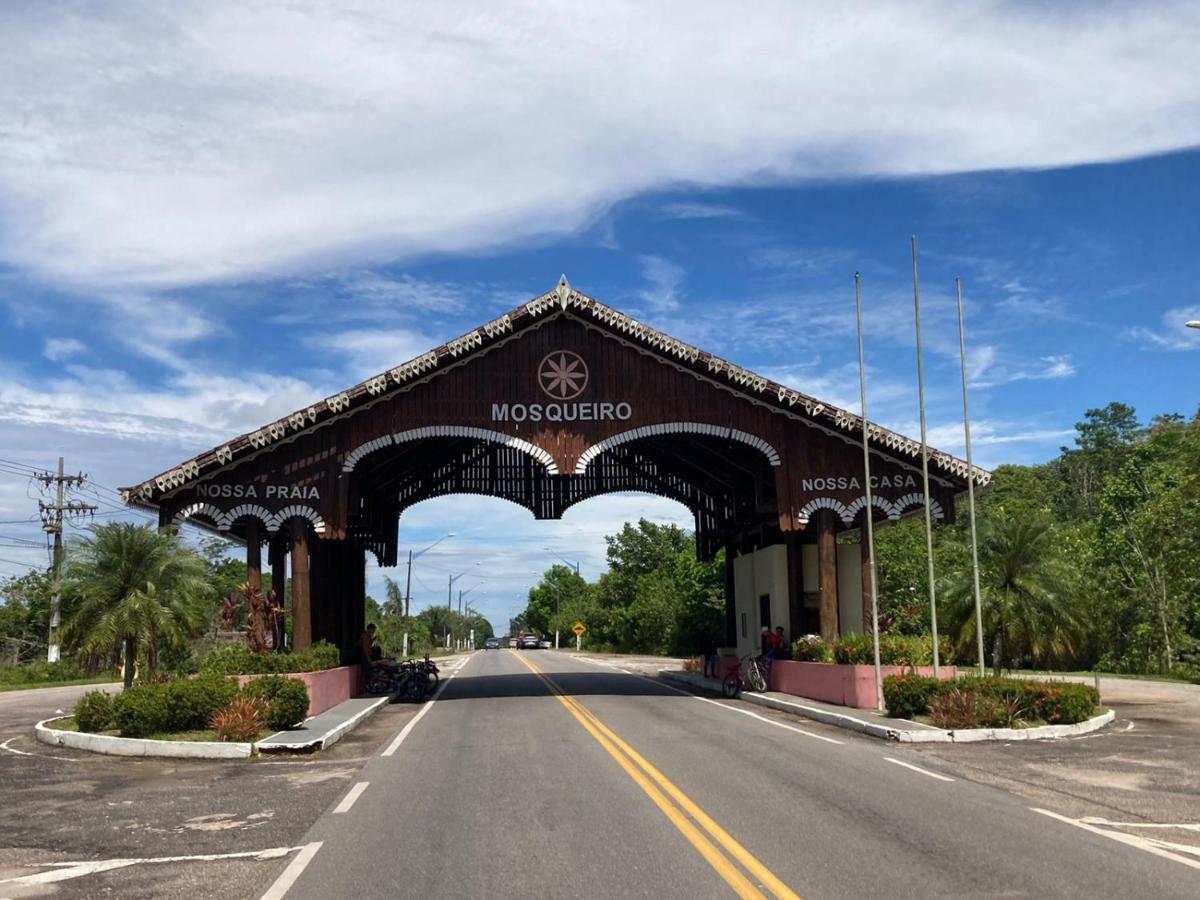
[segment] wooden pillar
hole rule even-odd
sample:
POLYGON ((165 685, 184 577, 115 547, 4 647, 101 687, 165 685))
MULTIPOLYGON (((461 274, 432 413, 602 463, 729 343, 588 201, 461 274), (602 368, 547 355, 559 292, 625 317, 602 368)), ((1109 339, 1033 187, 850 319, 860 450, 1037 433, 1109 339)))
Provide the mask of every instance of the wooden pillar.
MULTIPOLYGON (((284 538, 281 534, 275 541, 270 544, 268 556, 271 572, 271 589, 275 594, 279 605, 286 610, 286 568, 287 550, 284 538)), ((282 620, 277 620, 275 628, 275 649, 282 649, 283 625, 282 620)))
POLYGON ((247 581, 252 587, 261 590, 262 584, 261 543, 259 522, 251 518, 246 524, 246 543, 247 581))
POLYGON ((307 522, 297 519, 292 521, 292 615, 293 619, 292 646, 295 651, 310 648, 312 641, 311 595, 309 555, 309 540, 307 530, 307 522))
POLYGON ((801 534, 797 532, 784 532, 787 566, 787 580, 789 619, 787 639, 789 645, 804 633, 804 602, 801 534))
MULTIPOLYGON (((865 524, 861 532, 860 548, 862 595, 862 612, 863 632, 869 635, 872 631, 872 614, 871 589, 872 571, 869 546, 866 539, 865 524)), ((864 514, 869 515, 869 510, 864 510, 864 514)))
POLYGON ((822 639, 831 643, 839 634, 838 617, 837 550, 834 511, 823 508, 818 515, 818 573, 820 597, 820 628, 822 639))
POLYGON ((725 544, 725 633, 726 647, 737 647, 737 621, 734 571, 735 544, 732 540, 725 544))

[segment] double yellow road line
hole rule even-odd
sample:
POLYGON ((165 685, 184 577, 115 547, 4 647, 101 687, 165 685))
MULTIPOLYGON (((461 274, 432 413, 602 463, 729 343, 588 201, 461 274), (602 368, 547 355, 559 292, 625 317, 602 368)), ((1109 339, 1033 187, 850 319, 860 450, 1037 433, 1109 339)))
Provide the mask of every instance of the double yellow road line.
POLYGON ((799 896, 723 829, 694 802, 575 698, 565 693, 554 680, 523 654, 516 653, 517 658, 535 674, 545 681, 558 700, 643 791, 729 885, 739 897, 766 900, 763 889, 781 900, 800 900, 799 896))

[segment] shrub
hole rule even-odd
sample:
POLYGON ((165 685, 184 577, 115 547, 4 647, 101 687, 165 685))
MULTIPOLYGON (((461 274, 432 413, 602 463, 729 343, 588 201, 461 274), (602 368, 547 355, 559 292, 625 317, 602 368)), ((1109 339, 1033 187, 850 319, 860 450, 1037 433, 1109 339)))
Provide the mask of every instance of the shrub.
POLYGON ((229 644, 215 648, 206 655, 199 668, 202 673, 226 675, 287 673, 317 671, 340 666, 340 652, 337 647, 325 641, 320 641, 305 650, 292 653, 254 653, 243 643, 229 644))
MULTIPOLYGON (((868 634, 848 633, 837 638, 834 643, 833 650, 834 661, 840 664, 874 664, 874 646, 872 636, 868 634)), ((882 653, 882 640, 884 636, 881 635, 881 655, 882 653)))
POLYGON ((263 700, 238 695, 223 709, 214 714, 210 721, 211 727, 216 731, 219 741, 251 741, 264 729, 264 704, 263 700))
POLYGON ((184 731, 206 728, 213 715, 230 703, 237 692, 236 683, 223 677, 203 676, 195 679, 134 686, 114 697, 111 721, 124 737, 143 737, 157 733, 184 731))
POLYGON ((235 643, 216 647, 205 656, 199 667, 202 673, 218 675, 249 674, 272 671, 271 654, 253 654, 245 644, 235 643))
POLYGON ((102 691, 97 690, 86 693, 77 703, 74 710, 74 715, 80 731, 95 733, 101 732, 109 728, 112 720, 113 708, 113 698, 108 694, 102 691))
POLYGON ((265 720, 267 726, 276 731, 286 729, 299 723, 306 717, 309 704, 309 697, 307 687, 301 680, 275 675, 255 679, 246 684, 241 691, 241 696, 251 700, 260 701, 266 705, 265 720))
POLYGON ((792 659, 797 661, 828 662, 832 661, 832 653, 830 647, 823 639, 816 635, 806 635, 795 641, 792 647, 792 659))
POLYGON ((166 696, 162 685, 133 686, 115 697, 112 704, 112 723, 122 736, 138 738, 165 730, 165 724, 168 719, 166 708, 166 696))
MULTIPOLYGON (((325 641, 319 641, 306 650, 291 654, 290 667, 277 669, 278 672, 304 672, 319 671, 337 667, 341 664, 340 651, 335 645, 325 641)), ((284 659, 288 659, 289 654, 281 654, 284 659)))
POLYGON ((935 678, 911 674, 903 674, 885 677, 883 687, 884 697, 889 715, 898 718, 910 718, 926 713, 930 700, 942 689, 942 683, 935 678))
POLYGON ((928 713, 932 723, 938 727, 948 729, 1006 727, 1009 723, 1008 709, 1002 699, 985 692, 953 686, 937 693, 928 701, 928 713))

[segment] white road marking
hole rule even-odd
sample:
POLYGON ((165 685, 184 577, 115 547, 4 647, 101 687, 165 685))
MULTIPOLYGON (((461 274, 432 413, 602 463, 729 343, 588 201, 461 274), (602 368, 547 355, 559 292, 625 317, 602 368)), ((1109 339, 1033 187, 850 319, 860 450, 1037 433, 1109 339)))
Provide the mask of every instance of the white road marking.
POLYGON ((891 757, 883 757, 884 760, 927 776, 946 782, 952 782, 956 779, 939 774, 911 764, 891 757))
POLYGON ((668 690, 699 701, 711 704, 728 711, 745 715, 755 718, 772 725, 812 738, 836 745, 844 745, 844 742, 777 721, 749 710, 742 709, 725 704, 713 699, 700 696, 666 683, 658 679, 647 676, 641 673, 628 670, 602 660, 596 660, 585 657, 575 657, 578 659, 607 667, 621 673, 646 680, 668 690))
POLYGON ((1098 817, 1084 817, 1078 820, 1083 823, 1093 825, 1126 828, 1140 828, 1200 831, 1200 823, 1155 823, 1133 822, 1116 822, 1098 817))
POLYGON ((322 845, 320 841, 307 844, 300 848, 296 856, 271 886, 262 896, 261 900, 282 900, 286 893, 300 876, 322 845))
POLYGON ((845 745, 842 741, 821 735, 781 722, 772 719, 749 710, 745 710, 725 704, 713 699, 688 694, 695 699, 703 702, 712 704, 723 709, 755 718, 767 723, 805 736, 836 745, 845 745))
POLYGON ((343 814, 349 811, 359 797, 369 785, 369 781, 356 783, 332 812, 334 814, 343 814))
POLYGON ((31 756, 43 759, 51 759, 59 761, 65 761, 74 762, 79 761, 74 758, 66 757, 61 757, 48 754, 40 754, 23 751, 7 746, 11 741, 15 740, 20 736, 15 736, 7 740, 0 744, 0 748, 8 752, 18 755, 31 756))
POLYGON ((409 721, 392 742, 380 755, 384 757, 392 756, 419 722, 434 704, 446 686, 458 673, 462 669, 462 665, 444 679, 440 683, 433 696, 425 703, 412 720, 409 721))
POLYGON ((1074 819, 1046 810, 1038 808, 1030 808, 1035 812, 1082 829, 1137 848, 1161 857, 1172 860, 1195 869, 1200 869, 1200 860, 1195 860, 1177 855, 1164 847, 1164 842, 1155 841, 1135 835, 1130 835, 1115 831, 1111 831, 1096 827, 1083 821, 1074 819))
POLYGON ((248 851, 214 854, 144 858, 118 858, 106 860, 60 862, 33 865, 51 867, 48 871, 0 880, 0 884, 37 885, 69 880, 101 872, 143 864, 213 861, 227 859, 249 859, 264 860, 284 857, 296 847, 277 847, 258 851, 248 851))

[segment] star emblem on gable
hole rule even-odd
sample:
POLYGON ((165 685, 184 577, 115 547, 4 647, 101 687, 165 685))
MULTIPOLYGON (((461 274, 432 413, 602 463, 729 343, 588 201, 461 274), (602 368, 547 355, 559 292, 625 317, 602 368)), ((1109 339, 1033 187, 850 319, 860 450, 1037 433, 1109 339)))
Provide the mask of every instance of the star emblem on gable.
POLYGON ((586 387, 588 376, 587 366, 579 355, 571 351, 555 351, 545 356, 538 368, 539 385, 546 394, 556 400, 571 400, 580 395, 586 387))

